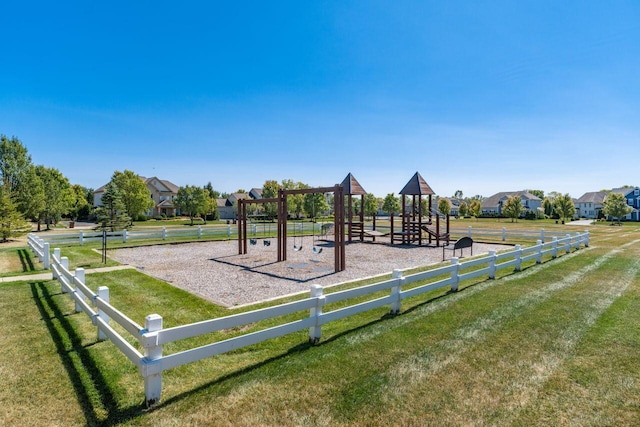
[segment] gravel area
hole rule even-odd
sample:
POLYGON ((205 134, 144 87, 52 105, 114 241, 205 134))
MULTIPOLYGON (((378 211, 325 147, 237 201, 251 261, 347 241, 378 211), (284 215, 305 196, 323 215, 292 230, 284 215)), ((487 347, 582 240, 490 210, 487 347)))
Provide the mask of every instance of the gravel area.
MULTIPOLYGON (((258 238, 257 245, 249 246, 247 255, 238 255, 238 241, 212 242, 201 242, 120 249, 109 251, 109 256, 119 262, 133 266, 143 272, 216 303, 228 307, 239 306, 280 297, 293 293, 308 292, 312 283, 327 286, 372 276, 389 273, 394 269, 405 269, 442 262, 442 248, 413 245, 409 246, 389 245, 383 242, 356 242, 346 245, 346 270, 334 273, 334 258, 333 241, 317 241, 317 247, 324 249, 319 255, 312 252, 313 242, 311 236, 303 239, 303 250, 296 252, 292 250, 294 241, 290 239, 287 251, 287 261, 277 262, 276 239, 271 239, 271 246, 264 246, 262 240, 258 238)), ((510 247, 506 245, 474 243, 473 251, 475 255, 486 253, 490 250, 500 250, 510 247)), ((464 256, 469 256, 469 249, 464 249, 464 256)), ((453 254, 447 251, 447 259, 453 254)))

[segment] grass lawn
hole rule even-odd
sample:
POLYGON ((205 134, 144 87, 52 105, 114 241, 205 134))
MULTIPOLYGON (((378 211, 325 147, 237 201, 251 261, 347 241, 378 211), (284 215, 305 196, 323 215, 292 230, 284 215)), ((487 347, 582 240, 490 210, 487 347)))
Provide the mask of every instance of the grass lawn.
MULTIPOLYGON (((110 342, 96 342, 96 331, 84 314, 75 314, 69 299, 54 281, 0 283, 0 425, 211 425, 272 426, 483 425, 637 425, 640 413, 640 232, 637 223, 621 227, 591 226, 591 247, 539 265, 529 265, 520 273, 505 273, 495 280, 477 280, 463 283, 456 294, 441 290, 403 301, 401 315, 390 317, 384 308, 325 325, 321 345, 309 346, 304 331, 164 372, 162 403, 149 410, 144 408, 143 378, 110 342)), ((161 314, 167 327, 230 314, 229 311, 134 271, 88 275, 89 287, 110 286, 112 303, 140 324, 151 313, 161 314)), ((165 354, 255 328, 251 324, 242 330, 227 331, 165 346, 165 354)), ((72 266, 94 266, 93 255, 83 249, 69 255, 72 266)), ((499 227, 541 227, 539 222, 522 221, 516 224, 492 221, 499 227)), ((544 229, 583 230, 545 223, 544 229)), ((489 226, 478 221, 477 228, 489 226)))

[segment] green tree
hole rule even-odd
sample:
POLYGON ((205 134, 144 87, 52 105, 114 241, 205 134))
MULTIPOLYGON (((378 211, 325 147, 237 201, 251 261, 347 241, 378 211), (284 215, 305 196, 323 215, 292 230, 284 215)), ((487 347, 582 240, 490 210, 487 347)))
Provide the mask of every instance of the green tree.
POLYGON ((617 193, 609 193, 606 197, 603 203, 603 208, 602 210, 605 215, 613 218, 611 219, 617 219, 617 223, 620 224, 621 218, 624 217, 633 211, 632 207, 628 206, 625 198, 623 194, 617 193))
POLYGON ((81 214, 87 216, 90 210, 90 206, 87 200, 87 189, 79 184, 75 184, 71 186, 73 202, 71 207, 68 213, 70 218, 75 221, 81 214))
POLYGON ((122 196, 119 189, 115 183, 111 181, 105 186, 105 190, 101 202, 102 206, 96 209, 97 220, 99 224, 97 228, 102 230, 117 231, 127 228, 131 223, 131 219, 126 213, 126 208, 122 200, 122 196))
POLYGON ((458 209, 459 215, 464 218, 465 217, 466 217, 468 212, 468 208, 466 203, 467 202, 461 201, 458 209))
POLYGON ((61 219, 62 215, 68 213, 73 204, 74 198, 70 183, 66 177, 64 177, 60 171, 54 168, 49 168, 42 166, 36 166, 36 173, 42 182, 45 196, 43 209, 38 216, 38 222, 44 221, 46 225, 46 229, 49 230, 51 225, 56 223, 61 219))
POLYGON ((126 170, 124 172, 116 171, 110 180, 118 187, 127 216, 132 220, 141 214, 148 212, 155 204, 151 196, 152 196, 143 179, 133 172, 134 171, 126 170))
POLYGON ((575 211, 575 206, 573 200, 569 194, 565 194, 555 198, 553 205, 553 209, 559 216, 563 222, 567 219, 573 218, 575 211))
POLYGON ((385 196, 383 204, 382 209, 390 215, 400 212, 401 208, 401 204, 400 200, 396 197, 394 193, 390 193, 385 196))
POLYGON ((554 211, 554 207, 553 200, 549 197, 545 197, 543 200, 542 205, 544 212, 546 216, 550 217, 553 215, 554 211))
POLYGON ((367 216, 371 217, 377 213, 378 209, 378 202, 376 197, 371 193, 368 193, 364 195, 364 214, 367 216))
POLYGON ((194 218, 205 214, 210 207, 210 199, 206 190, 200 187, 187 185, 179 188, 178 192, 174 200, 175 205, 184 213, 188 215, 191 221, 192 226, 194 218))
POLYGON ((451 209, 451 205, 448 199, 444 198, 440 198, 438 201, 438 211, 441 215, 445 216, 450 214, 451 209))
POLYGON ((329 206, 324 193, 312 193, 304 195, 304 209, 307 217, 315 219, 325 214, 329 210, 329 206))
MULTIPOLYGON (((262 193, 262 197, 266 199, 277 198, 278 196, 278 191, 280 190, 280 186, 277 181, 273 180, 267 180, 263 185, 262 193)), ((268 219, 273 219, 277 217, 277 203, 265 203, 264 206, 264 212, 268 219)))
POLYGON ((26 234, 31 230, 31 225, 23 218, 22 214, 17 211, 17 208, 11 198, 9 189, 6 185, 0 184, 0 237, 2 242, 6 242, 11 238, 26 234))
POLYGON ((17 201, 17 210, 23 214, 25 218, 30 219, 38 224, 38 232, 41 228, 41 224, 38 220, 45 207, 45 191, 43 183, 36 170, 36 167, 32 165, 28 168, 23 177, 24 180, 17 191, 19 195, 15 198, 17 201))
POLYGON ((219 191, 215 190, 214 189, 211 182, 208 182, 204 187, 207 191, 209 195, 209 197, 215 200, 216 199, 221 198, 221 194, 219 191))
POLYGON ((511 218, 511 222, 517 221, 518 217, 522 214, 524 210, 520 196, 511 196, 507 199, 502 208, 502 212, 506 217, 511 218))
POLYGON ((15 194, 24 178, 24 174, 32 164, 31 158, 26 148, 17 137, 8 138, 4 135, 0 135, 0 178, 11 196, 15 194))
POLYGON ((482 204, 480 199, 473 199, 469 201, 468 211, 469 215, 477 219, 479 218, 482 212, 482 204))

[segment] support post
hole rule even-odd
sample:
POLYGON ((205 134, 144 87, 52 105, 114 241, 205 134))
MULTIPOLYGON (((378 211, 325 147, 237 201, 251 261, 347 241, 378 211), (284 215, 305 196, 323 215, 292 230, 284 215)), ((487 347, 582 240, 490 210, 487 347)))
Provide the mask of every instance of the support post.
POLYGON ((451 264, 455 266, 454 270, 451 273, 451 277, 452 281, 451 290, 455 292, 459 291, 458 290, 459 282, 459 265, 460 267, 459 258, 457 257, 452 257, 451 260, 451 264))
POLYGON ((322 314, 322 308, 325 303, 325 298, 323 294, 323 287, 317 284, 313 284, 310 289, 311 297, 316 299, 316 303, 314 307, 310 308, 310 318, 314 319, 314 326, 309 327, 309 342, 313 344, 317 344, 320 340, 321 336, 321 326, 319 322, 320 318, 322 314))
POLYGON ((502 229, 502 241, 506 241, 506 229, 504 226, 502 229))
POLYGON ((197 235, 198 239, 201 239, 202 237, 202 229, 200 225, 199 224, 197 231, 197 235))
POLYGON ((589 247, 590 241, 590 236, 589 231, 585 230, 585 235, 584 244, 585 248, 588 247, 589 247))
POLYGON ((490 260, 489 263, 489 270, 488 275, 489 279, 495 279, 496 273, 496 251, 492 249, 489 253, 490 260))
MULTIPOLYGON (((86 285, 85 280, 85 270, 82 268, 76 268, 74 276, 75 274, 76 279, 86 285)), ((75 290, 76 293, 80 299, 84 299, 86 297, 76 285, 75 290)), ((75 311, 77 312, 81 312, 82 308, 78 302, 76 300, 75 307, 75 311)))
POLYGON ((125 243, 127 242, 127 231, 128 230, 124 229, 122 235, 122 242, 125 243))
MULTIPOLYGON (((60 248, 54 248, 54 252, 53 254, 54 260, 58 263, 60 263, 61 256, 61 252, 60 248)), ((55 269, 52 269, 52 277, 54 280, 58 279, 58 276, 55 269)))
MULTIPOLYGON (((98 289, 98 297, 104 301, 105 303, 109 303, 109 288, 105 286, 100 286, 98 289)), ((110 322, 110 318, 102 309, 98 308, 98 315, 104 322, 108 324, 110 322)), ((108 338, 106 334, 102 331, 98 325, 97 337, 98 341, 102 341, 108 338)))
POLYGON ((522 255, 522 249, 521 245, 516 245, 515 247, 516 255, 516 259, 515 270, 517 271, 521 271, 522 255))
POLYGON ((82 246, 83 246, 84 240, 84 235, 83 231, 80 231, 79 234, 79 245, 82 246))
POLYGON ((571 236, 570 234, 566 234, 567 244, 566 242, 565 249, 566 253, 569 254, 571 250, 571 236))
POLYGON ((543 245, 542 240, 538 240, 537 243, 537 247, 538 251, 537 252, 536 263, 539 264, 542 262, 542 249, 543 245))
POLYGON ((394 269, 392 274, 392 278, 398 280, 397 285, 392 287, 391 290, 392 304, 391 302, 390 312, 392 315, 396 315, 400 313, 401 307, 401 293, 402 286, 404 282, 402 271, 398 269, 394 269))
POLYGON ((166 240, 167 235, 167 231, 165 227, 163 227, 162 230, 162 240, 166 240))
POLYGON ((152 314, 145 317, 145 327, 147 331, 145 343, 145 357, 147 361, 146 371, 144 377, 144 383, 146 403, 147 408, 159 402, 162 390, 162 371, 157 364, 148 364, 148 363, 162 358, 162 345, 157 345, 157 332, 162 330, 163 320, 161 316, 157 314, 152 314))
POLYGON ((540 239, 543 244, 545 241, 545 231, 543 227, 541 230, 541 234, 540 239))
POLYGON ((472 238, 472 226, 468 226, 468 237, 471 238, 472 238))
POLYGON ((558 240, 556 236, 555 235, 552 239, 552 258, 557 258, 558 244, 558 240))
POLYGON ((50 269, 50 245, 47 241, 44 244, 43 254, 43 258, 44 268, 46 269, 50 269))
MULTIPOLYGON (((68 271, 69 265, 69 261, 67 257, 61 257, 60 260, 60 264, 64 269, 68 271)), ((61 287, 63 293, 67 293, 71 291, 73 289, 71 288, 67 288, 64 284, 64 282, 61 283, 63 283, 61 287)))

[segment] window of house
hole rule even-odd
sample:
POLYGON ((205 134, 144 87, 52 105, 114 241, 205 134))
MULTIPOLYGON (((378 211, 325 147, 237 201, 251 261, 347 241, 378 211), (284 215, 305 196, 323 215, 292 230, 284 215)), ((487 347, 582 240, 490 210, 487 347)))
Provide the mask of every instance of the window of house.
POLYGON ((635 189, 634 191, 634 195, 636 196, 640 195, 640 189, 635 189))

